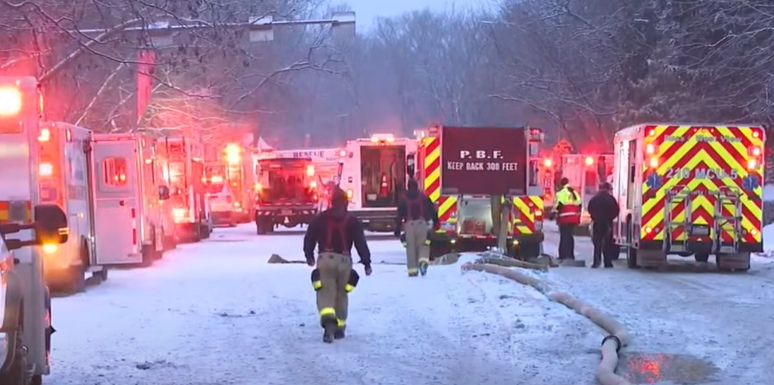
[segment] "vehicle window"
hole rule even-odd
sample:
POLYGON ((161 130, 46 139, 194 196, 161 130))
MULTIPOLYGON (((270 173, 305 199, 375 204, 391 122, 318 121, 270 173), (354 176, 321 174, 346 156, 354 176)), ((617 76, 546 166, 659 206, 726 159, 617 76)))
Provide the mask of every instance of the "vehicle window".
POLYGON ((128 179, 127 175, 128 169, 126 158, 114 157, 112 158, 107 158, 103 160, 103 181, 105 185, 121 187, 128 185, 128 179))

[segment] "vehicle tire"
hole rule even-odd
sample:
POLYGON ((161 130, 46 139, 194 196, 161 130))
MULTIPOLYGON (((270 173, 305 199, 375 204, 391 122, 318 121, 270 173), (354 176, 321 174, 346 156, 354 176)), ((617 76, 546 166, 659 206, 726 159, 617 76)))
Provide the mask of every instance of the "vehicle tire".
POLYGON ((80 256, 81 264, 76 266, 70 266, 65 273, 65 278, 63 278, 58 291, 66 295, 71 295, 84 292, 86 287, 86 280, 85 275, 87 267, 87 261, 89 261, 89 251, 83 242, 80 248, 80 256))
POLYGON ((152 229, 151 234, 152 243, 149 245, 142 245, 141 252, 142 256, 141 267, 148 267, 152 265, 156 258, 156 242, 154 234, 156 229, 152 229))
POLYGON ((23 349, 23 341, 20 333, 16 341, 16 351, 14 361, 6 374, 0 375, 0 383, 4 385, 25 385, 29 384, 31 380, 29 377, 27 359, 23 349))
POLYGON ((540 256, 540 243, 522 243, 519 252, 519 257, 523 260, 529 260, 533 258, 536 258, 540 256))
POLYGON ((629 246, 627 248, 627 267, 631 269, 636 269, 640 267, 637 264, 637 251, 638 250, 633 247, 629 246))
POLYGON ((710 255, 709 253, 695 253, 694 256, 695 261, 701 263, 706 263, 709 261, 710 255))
POLYGON ((33 375, 30 381, 30 385, 42 385, 43 383, 42 376, 40 375, 33 375))
POLYGON ((264 235, 266 234, 266 230, 264 226, 262 226, 262 224, 257 221, 256 222, 256 231, 257 235, 264 235))
MULTIPOLYGON (((165 249, 163 237, 162 237, 161 241, 162 243, 160 249, 159 246, 156 242, 157 238, 157 230, 154 226, 151 230, 151 236, 153 240, 154 244, 153 245, 152 252, 154 260, 160 260, 163 258, 163 254, 165 249)), ((163 234, 163 230, 160 230, 162 233, 163 234)))

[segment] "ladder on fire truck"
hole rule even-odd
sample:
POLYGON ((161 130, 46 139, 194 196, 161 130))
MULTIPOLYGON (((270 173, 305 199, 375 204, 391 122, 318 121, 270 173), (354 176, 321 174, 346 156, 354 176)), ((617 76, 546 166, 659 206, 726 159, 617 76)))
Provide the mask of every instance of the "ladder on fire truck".
POLYGON ((683 234, 688 234, 692 224, 693 202, 691 198, 692 192, 687 185, 676 186, 677 189, 671 189, 666 192, 666 200, 664 208, 664 241, 662 245, 662 249, 666 254, 671 250, 676 252, 673 242, 672 235, 674 231, 679 229, 683 231, 683 234), (672 214, 681 204, 683 207, 683 221, 679 222, 675 221, 672 214))
POLYGON ((742 191, 736 187, 725 186, 714 192, 715 200, 713 218, 713 234, 715 234, 714 245, 714 253, 729 252, 738 252, 742 233, 742 191), (730 230, 733 244, 729 247, 723 247, 723 233, 730 230), (729 216, 723 213, 728 210, 729 216))

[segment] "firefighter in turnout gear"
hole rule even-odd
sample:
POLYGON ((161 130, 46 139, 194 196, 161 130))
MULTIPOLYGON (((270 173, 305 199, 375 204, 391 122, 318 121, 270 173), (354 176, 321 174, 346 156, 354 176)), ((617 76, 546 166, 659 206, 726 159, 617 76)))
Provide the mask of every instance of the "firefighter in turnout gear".
POLYGON ((600 185, 599 192, 589 201, 587 209, 592 220, 591 236, 594 248, 592 268, 599 268, 602 257, 604 254, 604 265, 607 269, 613 267, 612 261, 614 256, 620 252, 619 248, 614 244, 612 232, 613 221, 618 217, 620 209, 617 200, 611 194, 612 186, 608 183, 604 183, 600 185))
POLYGON ((556 208, 557 215, 556 221, 559 228, 560 238, 558 253, 559 260, 574 260, 574 230, 580 223, 581 218, 582 202, 580 195, 570 186, 568 178, 562 178, 560 181, 562 188, 556 193, 555 198, 557 203, 556 208))
POLYGON ((304 240, 304 252, 308 266, 316 266, 312 273, 312 284, 317 294, 317 307, 319 312, 321 325, 324 330, 323 341, 330 344, 335 339, 344 338, 348 311, 348 293, 354 289, 359 279, 357 272, 352 268, 351 249, 354 244, 367 276, 372 274, 370 252, 365 238, 363 224, 353 216, 348 215, 347 208, 349 202, 346 193, 337 187, 332 190, 330 209, 323 211, 311 221, 307 229, 304 240), (318 245, 318 256, 316 260, 313 253, 318 245))
POLYGON ((408 187, 404 198, 399 202, 396 220, 395 236, 400 238, 402 225, 405 230, 405 237, 408 273, 409 277, 414 277, 420 274, 424 276, 427 272, 430 250, 428 236, 428 232, 439 225, 438 214, 434 204, 426 195, 419 191, 417 180, 411 178, 408 183, 408 187))

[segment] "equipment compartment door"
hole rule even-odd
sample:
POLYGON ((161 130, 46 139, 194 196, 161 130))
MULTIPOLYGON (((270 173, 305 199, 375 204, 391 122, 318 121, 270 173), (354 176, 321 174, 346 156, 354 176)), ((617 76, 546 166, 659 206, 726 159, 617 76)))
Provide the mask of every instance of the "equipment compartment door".
POLYGON ((139 213, 139 194, 137 188, 137 159, 133 142, 106 142, 95 142, 93 156, 95 167, 96 191, 96 238, 96 259, 98 264, 133 264, 142 262, 138 217, 139 213))

